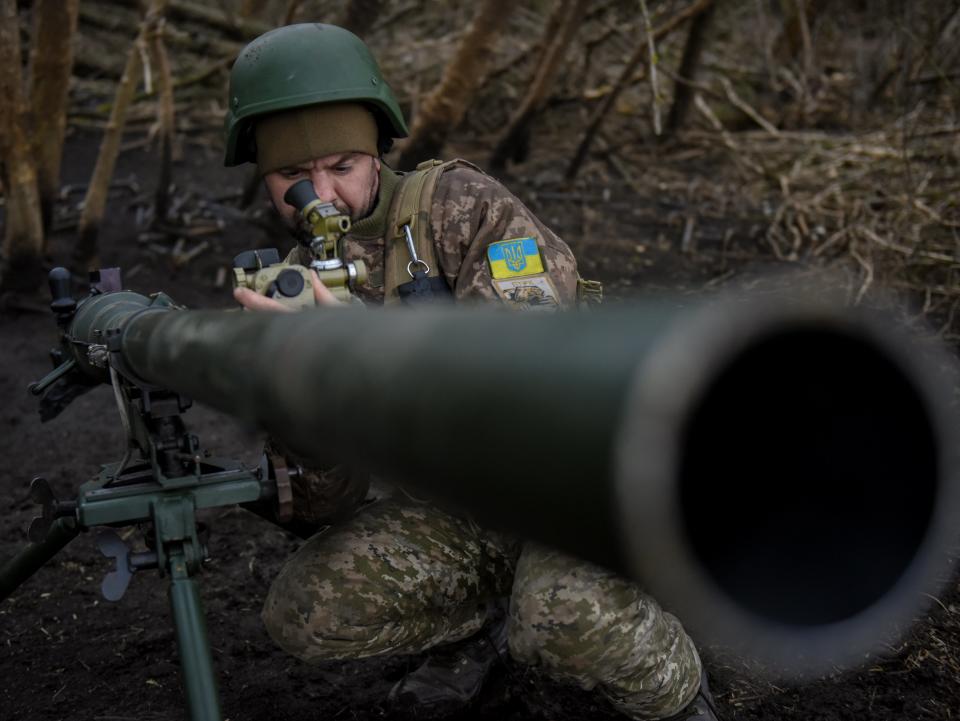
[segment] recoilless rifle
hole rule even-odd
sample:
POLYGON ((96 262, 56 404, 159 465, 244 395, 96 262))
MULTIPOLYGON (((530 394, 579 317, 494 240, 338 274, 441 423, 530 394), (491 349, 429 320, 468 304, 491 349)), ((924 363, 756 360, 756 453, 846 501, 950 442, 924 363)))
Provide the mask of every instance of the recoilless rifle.
POLYGON ((345 462, 390 477, 471 513, 477 520, 550 545, 635 578, 701 638, 735 647, 776 673, 817 672, 857 660, 903 631, 944 576, 958 525, 954 414, 948 402, 957 383, 952 359, 934 345, 914 339, 871 316, 800 298, 736 298, 700 306, 662 301, 592 313, 525 314, 473 308, 368 311, 352 308, 284 314, 178 310, 160 296, 151 299, 124 291, 97 292, 76 307, 56 288, 54 305, 63 333, 61 373, 118 384, 146 430, 133 432, 142 461, 111 470, 83 487, 75 505, 46 502, 50 531, 0 571, 0 589, 8 593, 82 527, 132 521, 105 512, 126 505, 152 525, 157 564, 169 574, 189 708, 194 721, 220 717, 192 573, 204 555, 191 513, 217 487, 217 502, 280 501, 284 496, 268 472, 246 471, 202 458, 173 418, 185 395, 263 428, 298 455, 320 465, 345 462), (116 502, 99 506, 103 493, 116 502))

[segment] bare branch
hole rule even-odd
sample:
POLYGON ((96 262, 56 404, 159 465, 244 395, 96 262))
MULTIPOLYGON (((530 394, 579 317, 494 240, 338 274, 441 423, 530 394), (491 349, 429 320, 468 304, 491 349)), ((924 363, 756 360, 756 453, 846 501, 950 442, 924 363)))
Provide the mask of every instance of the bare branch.
POLYGON ((648 62, 652 101, 652 117, 654 133, 658 137, 661 133, 661 121, 660 106, 661 102, 657 72, 658 59, 653 32, 647 7, 646 0, 639 0, 648 49, 648 62))
MULTIPOLYGON (((595 111, 585 131, 582 139, 566 172, 566 178, 571 179, 576 176, 603 121, 621 93, 628 85, 647 54, 648 46, 644 44, 638 46, 624 67, 611 92, 607 94, 595 111)), ((710 8, 715 0, 695 0, 689 6, 675 15, 654 31, 651 36, 654 41, 660 41, 684 23, 710 8)))
POLYGON ((524 98, 511 118, 505 131, 497 142, 490 156, 489 164, 494 169, 503 168, 509 158, 517 158, 521 156, 526 145, 530 123, 542 108, 564 59, 567 50, 579 26, 589 3, 585 0, 563 0, 561 4, 548 22, 544 38, 549 40, 524 98))
POLYGON ((459 125, 486 72, 491 59, 491 47, 498 31, 516 4, 511 0, 485 0, 478 8, 477 12, 461 39, 454 57, 447 66, 440 83, 430 95, 424 100, 414 118, 409 141, 404 146, 398 164, 401 169, 413 167, 419 162, 439 154, 448 134, 459 125))

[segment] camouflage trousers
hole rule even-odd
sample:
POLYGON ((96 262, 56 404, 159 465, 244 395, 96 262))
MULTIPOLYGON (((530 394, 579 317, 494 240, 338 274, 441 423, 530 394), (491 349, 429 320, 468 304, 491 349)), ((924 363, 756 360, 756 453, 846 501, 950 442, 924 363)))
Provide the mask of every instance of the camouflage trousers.
POLYGON ((285 565, 270 589, 262 615, 268 632, 283 649, 307 662, 414 653, 471 636, 482 627, 492 603, 510 595, 508 637, 511 655, 519 662, 544 667, 550 674, 602 692, 623 712, 634 719, 663 719, 681 710, 697 693, 701 666, 695 647, 678 621, 635 585, 607 571, 540 546, 520 543, 428 505, 392 499, 369 505, 348 522, 310 538, 285 565))

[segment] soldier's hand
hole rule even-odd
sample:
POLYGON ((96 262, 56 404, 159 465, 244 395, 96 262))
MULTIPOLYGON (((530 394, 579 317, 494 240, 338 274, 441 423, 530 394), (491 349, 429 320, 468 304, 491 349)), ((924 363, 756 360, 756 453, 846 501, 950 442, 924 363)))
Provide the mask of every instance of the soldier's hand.
MULTIPOLYGON (((245 309, 289 312, 293 310, 278 301, 259 294, 249 289, 239 287, 234 289, 233 294, 236 301, 245 309)), ((311 280, 316 306, 336 306, 342 304, 320 280, 316 272, 311 269, 311 280)))

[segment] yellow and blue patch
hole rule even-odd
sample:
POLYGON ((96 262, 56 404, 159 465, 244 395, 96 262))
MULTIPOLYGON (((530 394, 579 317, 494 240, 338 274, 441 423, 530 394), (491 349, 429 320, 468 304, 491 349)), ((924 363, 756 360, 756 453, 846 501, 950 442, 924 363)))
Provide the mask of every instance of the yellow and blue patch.
POLYGON ((537 274, 544 272, 543 262, 535 239, 531 237, 499 241, 491 244, 487 248, 487 255, 493 279, 502 279, 519 277, 537 274))

